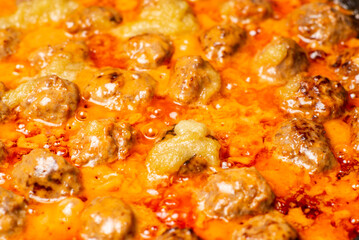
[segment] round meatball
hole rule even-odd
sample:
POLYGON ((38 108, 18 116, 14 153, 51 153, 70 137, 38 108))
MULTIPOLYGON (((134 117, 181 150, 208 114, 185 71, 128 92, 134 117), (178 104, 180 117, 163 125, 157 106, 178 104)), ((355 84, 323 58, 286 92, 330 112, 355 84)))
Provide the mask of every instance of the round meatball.
POLYGON ((4 59, 9 56, 15 53, 17 47, 20 41, 20 33, 19 31, 12 28, 7 28, 5 29, 0 29, 0 60, 4 59))
POLYGON ((173 47, 170 41, 165 38, 164 36, 155 34, 145 34, 137 36, 131 38, 126 42, 124 46, 124 50, 129 59, 128 62, 130 68, 137 69, 150 69, 155 68, 169 61, 172 55, 173 51, 173 47))
POLYGON ((281 109, 290 114, 297 117, 301 117, 314 120, 320 122, 340 117, 344 111, 348 96, 346 91, 340 83, 331 81, 327 78, 320 76, 311 77, 301 75, 294 78, 283 87, 278 90, 281 109))
POLYGON ((81 190, 80 177, 80 173, 78 169, 70 164, 62 157, 42 149, 36 149, 31 151, 28 155, 23 156, 22 161, 15 164, 12 174, 15 186, 18 191, 30 198, 40 202, 59 200, 67 196, 75 195, 81 190))
POLYGON ((221 83, 221 79, 219 74, 210 64, 210 63, 204 60, 199 56, 186 56, 178 59, 172 71, 170 81, 169 96, 178 103, 186 105, 191 103, 206 104, 210 99, 213 95, 220 91, 221 83))
POLYGON ((302 40, 308 43, 312 43, 322 45, 335 44, 345 40, 351 37, 355 37, 357 33, 354 29, 352 19, 338 10, 325 3, 309 3, 295 10, 291 17, 291 29, 295 31, 302 40))
POLYGON ((132 236, 135 224, 134 215, 130 207, 126 204, 120 199, 113 197, 98 197, 91 201, 89 205, 85 208, 81 216, 82 228, 81 233, 81 237, 85 240, 109 240, 128 239, 132 236))
POLYGON ((84 90, 83 97, 91 102, 105 107, 111 110, 115 110, 119 111, 124 110, 134 110, 149 103, 152 99, 154 92, 155 80, 149 75, 145 73, 125 71, 120 69, 112 69, 111 68, 102 70, 92 79, 84 90))
POLYGON ((0 187, 0 239, 8 239, 8 237, 21 231, 23 227, 25 221, 26 209, 26 204, 23 197, 17 195, 12 192, 7 190, 0 187))
POLYGON ((339 53, 336 57, 331 66, 335 69, 336 73, 341 77, 340 82, 347 91, 358 91, 359 89, 359 49, 347 49, 344 51, 339 53))
POLYGON ((118 26, 122 21, 122 15, 114 9, 109 7, 90 6, 79 11, 75 11, 68 19, 66 22, 66 29, 68 32, 73 34, 82 31, 106 30, 118 26))
POLYGON ((255 67, 257 68, 261 81, 270 83, 275 84, 281 84, 286 83, 287 79, 292 77, 301 72, 306 71, 309 65, 309 61, 305 52, 295 41, 289 38, 279 37, 275 37, 263 50, 256 55, 255 60, 255 67))
POLYGON ((200 240, 200 238, 190 229, 186 229, 172 228, 167 230, 159 236, 158 235, 157 240, 200 240))
POLYGON ((121 123, 116 123, 110 120, 95 120, 90 122, 74 136, 70 138, 70 145, 69 143, 71 159, 75 164, 83 166, 92 166, 103 163, 109 163, 113 162, 117 159, 125 159, 129 153, 130 148, 132 147, 134 138, 132 133, 133 131, 129 124, 121 123))
POLYGON ((60 78, 55 75, 44 77, 29 81, 21 85, 9 95, 9 102, 13 102, 15 105, 19 103, 19 115, 24 118, 33 119, 31 120, 42 122, 48 125, 58 126, 65 122, 70 116, 72 116, 76 109, 80 99, 78 87, 74 83, 60 78))
POLYGON ((259 172, 253 167, 249 168, 245 167, 238 169, 232 169, 223 171, 209 177, 207 183, 198 194, 198 210, 202 211, 210 217, 215 218, 219 218, 227 220, 234 219, 246 215, 254 215, 267 212, 270 208, 275 196, 274 195, 269 185, 259 172))
POLYGON ((294 240, 298 239, 298 235, 296 231, 278 214, 272 214, 268 214, 264 215, 256 216, 250 219, 246 222, 244 224, 240 230, 234 232, 232 236, 232 240, 266 240, 294 240))
POLYGON ((273 12, 271 5, 268 0, 227 0, 222 6, 220 10, 221 11, 221 15, 224 20, 242 24, 255 23, 265 19, 272 16, 273 12))
POLYGON ((201 37, 201 44, 207 58, 213 60, 221 62, 228 56, 232 55, 236 50, 244 44, 246 37, 246 32, 241 28, 231 24, 229 25, 218 25, 211 28, 206 31, 201 37))
POLYGON ((329 143, 325 135, 324 127, 320 124, 306 119, 298 119, 294 118, 286 121, 281 124, 276 131, 273 137, 270 149, 273 151, 273 157, 282 161, 295 164, 297 166, 308 170, 311 172, 323 172, 331 169, 335 166, 337 162, 332 152, 331 152, 329 143))

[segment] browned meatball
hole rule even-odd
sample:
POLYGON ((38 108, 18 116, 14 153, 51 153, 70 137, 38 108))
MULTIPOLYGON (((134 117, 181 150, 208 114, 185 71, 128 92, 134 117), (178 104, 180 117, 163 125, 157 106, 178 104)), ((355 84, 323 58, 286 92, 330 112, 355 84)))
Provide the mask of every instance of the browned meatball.
POLYGON ((255 60, 255 67, 259 74, 261 81, 263 81, 274 84, 282 84, 287 82, 288 78, 290 78, 301 72, 306 71, 309 65, 309 62, 305 51, 293 40, 289 38, 281 37, 275 37, 263 50, 256 55, 255 60))
POLYGON ((133 130, 129 124, 121 123, 116 123, 111 120, 95 120, 90 122, 74 136, 70 138, 70 145, 69 143, 71 158, 76 165, 92 166, 103 163, 110 163, 118 159, 123 159, 128 155, 134 139, 133 134, 133 130))
POLYGON ((26 204, 23 197, 17 195, 12 192, 7 190, 0 187, 0 239, 8 239, 8 237, 21 231, 23 227, 25 219, 26 211, 26 204))
POLYGON ((234 232, 232 236, 232 240, 294 240, 298 239, 298 235, 296 231, 278 214, 271 213, 271 214, 262 215, 254 217, 250 219, 246 222, 244 224, 240 230, 234 232))
POLYGON ((80 173, 78 169, 70 164, 62 157, 42 149, 34 149, 29 154, 24 156, 21 161, 16 164, 12 173, 15 186, 18 190, 20 192, 28 197, 37 201, 51 201, 58 200, 64 197, 77 194, 81 190, 80 177, 79 178, 80 173))
POLYGON ((210 217, 215 218, 219 218, 228 220, 237 218, 244 215, 253 215, 268 212, 275 197, 269 185, 259 172, 254 167, 248 168, 246 167, 238 169, 232 169, 223 171, 209 177, 207 183, 198 194, 198 210, 202 211, 210 217))
POLYGON ((348 98, 347 93, 340 83, 331 81, 327 78, 320 76, 311 77, 302 75, 294 78, 285 86, 279 89, 280 108, 290 114, 297 117, 302 117, 320 122, 340 117, 344 111, 345 106, 348 98))
POLYGON ((273 151, 273 157, 282 161, 295 164, 299 167, 309 170, 311 172, 322 172, 329 170, 335 166, 337 162, 331 150, 322 125, 307 119, 298 119, 294 118, 286 121, 281 124, 276 131, 273 137, 270 149, 273 151))
POLYGON ((83 94, 84 98, 92 102, 103 106, 111 110, 115 110, 119 111, 127 109, 130 110, 134 110, 146 105, 152 100, 154 93, 155 80, 149 75, 145 73, 125 71, 126 70, 108 68, 101 71, 90 81, 83 94))
POLYGON ((207 58, 213 60, 220 61, 218 62, 223 62, 224 58, 231 55, 240 47, 244 44, 246 37, 246 32, 241 28, 234 25, 230 24, 228 25, 218 25, 211 28, 206 31, 201 37, 201 44, 207 58))
POLYGON ((221 86, 221 79, 219 74, 208 62, 204 60, 199 56, 186 56, 178 59, 172 71, 170 82, 169 95, 172 99, 181 104, 189 104, 194 103, 205 104, 209 101, 211 97, 219 91, 221 86))
POLYGON ((310 43, 319 44, 321 45, 334 44, 338 43, 356 35, 357 34, 353 27, 353 23, 350 17, 344 14, 338 10, 325 3, 309 3, 295 10, 291 17, 291 29, 295 31, 303 41, 310 43))
POLYGON ((115 240, 130 239, 133 233, 135 222, 134 215, 130 207, 126 204, 120 199, 113 197, 98 197, 91 201, 89 205, 85 208, 81 216, 82 228, 81 233, 81 237, 85 240, 115 240))
POLYGON ((271 5, 268 0, 227 0, 222 6, 220 10, 221 11, 221 15, 223 19, 235 23, 245 24, 258 22, 272 16, 273 12, 271 5))
POLYGON ((122 15, 114 9, 110 7, 91 6, 74 12, 68 19, 66 22, 66 27, 67 31, 73 34, 82 31, 106 30, 118 26, 122 21, 122 15))
POLYGON ((0 60, 1 60, 15 53, 17 47, 20 41, 20 33, 19 31, 12 28, 8 28, 4 29, 0 29, 0 60))
POLYGON ((159 236, 158 235, 157 240, 200 240, 200 238, 190 229, 186 229, 172 228, 167 230, 159 236))
POLYGON ((137 36, 131 38, 125 43, 124 48, 125 52, 129 59, 128 62, 130 67, 134 69, 150 69, 155 68, 169 61, 172 55, 173 51, 173 47, 171 42, 162 35, 152 34, 145 34, 137 36))

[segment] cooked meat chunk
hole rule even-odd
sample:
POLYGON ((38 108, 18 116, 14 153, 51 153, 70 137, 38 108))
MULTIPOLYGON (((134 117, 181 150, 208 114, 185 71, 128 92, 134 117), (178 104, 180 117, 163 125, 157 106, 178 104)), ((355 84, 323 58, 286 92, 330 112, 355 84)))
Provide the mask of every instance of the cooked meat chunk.
POLYGON ((206 31, 201 37, 201 44, 204 51, 208 59, 215 60, 221 62, 228 56, 232 55, 236 50, 244 44, 246 37, 246 32, 241 28, 231 24, 225 25, 218 25, 211 28, 206 31))
POLYGON ((263 50, 256 55, 255 60, 255 66, 258 71, 260 79, 262 81, 274 84, 281 84, 285 83, 290 78, 301 72, 306 71, 309 65, 309 61, 305 52, 295 41, 289 38, 279 37, 275 37, 263 50))
POLYGON ((127 71, 119 69, 110 69, 112 68, 102 70, 90 81, 83 94, 84 98, 96 104, 101 105, 111 110, 115 110, 119 111, 127 109, 130 110, 134 110, 149 103, 153 96, 154 92, 155 80, 149 75, 145 73, 127 71))
POLYGON ((42 122, 48 125, 57 126, 65 122, 68 118, 72 116, 76 109, 80 99, 78 87, 73 83, 60 78, 55 75, 50 75, 52 76, 43 77, 31 80, 20 85, 15 89, 8 92, 4 96, 3 101, 12 108, 18 107, 17 109, 21 117, 27 118, 36 121, 42 122))
POLYGON ((210 217, 215 218, 219 218, 227 220, 234 219, 246 215, 254 215, 267 212, 270 208, 275 196, 274 195, 269 185, 259 172, 253 167, 249 168, 246 167, 242 168, 225 170, 209 177, 207 183, 198 194, 198 210, 202 211, 210 217))
POLYGON ((344 111, 347 100, 347 93, 340 83, 331 81, 327 78, 320 76, 311 77, 301 75, 294 78, 290 81, 286 85, 279 89, 280 108, 290 114, 297 117, 302 117, 320 122, 340 117, 344 111))
POLYGON ((78 169, 70 164, 62 157, 42 149, 36 149, 31 151, 28 155, 23 156, 22 160, 15 164, 12 174, 15 186, 17 190, 28 197, 37 201, 52 201, 61 199, 64 197, 77 194, 81 190, 80 176, 79 178, 80 173, 78 169))
POLYGON ((34 66, 39 72, 40 76, 56 75, 67 80, 72 81, 76 80, 77 75, 82 69, 86 68, 88 64, 87 62, 89 53, 89 49, 83 42, 79 41, 68 41, 61 44, 52 46, 51 45, 43 48, 41 48, 30 54, 28 58, 32 66, 34 66))
POLYGON ((357 108, 356 107, 353 111, 351 118, 350 125, 351 123, 351 142, 353 147, 355 151, 359 153, 359 109, 357 108))
POLYGON ((81 233, 81 237, 85 240, 109 240, 130 239, 134 229, 135 222, 134 215, 130 207, 126 204, 120 199, 113 197, 98 197, 93 200, 90 203, 84 210, 81 216, 82 228, 81 233))
POLYGON ((71 15, 69 17, 66 22, 66 27, 67 31, 73 34, 78 32, 85 31, 104 30, 112 28, 118 26, 122 21, 122 15, 114 9, 110 7, 91 6, 86 8, 76 11, 71 15))
POLYGON ((7 28, 5 29, 0 29, 0 60, 1 60, 15 53, 17 47, 20 41, 20 33, 19 31, 14 29, 15 28, 7 28))
POLYGON ((158 237, 157 236, 157 240, 200 240, 200 238, 190 229, 186 229, 172 228, 167 230, 158 237))
POLYGON ((298 119, 294 118, 286 121, 281 124, 276 131, 270 144, 270 148, 273 152, 273 157, 282 161, 295 164, 297 166, 308 170, 311 172, 322 172, 329 170, 335 166, 337 162, 330 149, 330 145, 325 135, 324 127, 320 124, 306 119, 298 119))
POLYGON ((90 122, 74 136, 70 138, 70 153, 72 161, 77 165, 92 166, 103 163, 110 163, 118 159, 124 159, 129 153, 129 151, 132 146, 134 138, 132 133, 133 131, 129 124, 115 122, 111 120, 94 120, 90 122))
POLYGON ((302 40, 308 43, 312 43, 321 45, 336 44, 349 38, 357 35, 356 31, 354 29, 352 19, 338 10, 325 3, 309 3, 295 10, 291 17, 291 29, 294 30, 294 33, 297 33, 302 40))
MULTIPOLYGON (((219 154, 220 144, 215 140, 209 137, 209 131, 205 125, 192 120, 182 120, 175 126, 174 131, 175 135, 168 136, 162 141, 158 143, 152 148, 147 157, 146 163, 150 173, 154 173, 158 175, 167 175, 177 173, 184 164, 194 158, 205 159, 206 162, 200 161, 201 165, 205 164, 209 166, 219 166, 219 154)), ((191 167, 187 166, 184 167, 183 171, 188 172, 192 170, 192 172, 196 172, 199 166, 192 162, 191 167)))
POLYGON ((23 197, 17 195, 10 191, 0 187, 0 239, 8 239, 8 237, 21 231, 24 224, 26 212, 26 204, 23 197))
POLYGON ((227 0, 222 6, 220 10, 222 18, 227 21, 230 21, 237 24, 238 23, 242 24, 255 23, 265 19, 272 16, 273 12, 270 2, 267 0, 227 0))
POLYGON ((189 104, 193 103, 206 104, 210 99, 213 95, 220 91, 221 84, 221 79, 219 74, 208 62, 204 60, 199 56, 186 56, 178 59, 172 71, 170 82, 169 96, 177 102, 181 104, 189 104))
POLYGON ((0 122, 4 121, 8 116, 10 114, 10 110, 8 106, 2 101, 3 96, 4 96, 7 89, 6 88, 3 82, 0 82, 0 122))
POLYGON ((278 214, 271 213, 271 214, 262 215, 254 217, 245 222, 241 229, 233 233, 232 240, 276 240, 294 240, 298 239, 298 235, 296 231, 278 214))
POLYGON ((169 61, 172 55, 173 51, 173 47, 170 41, 161 35, 153 34, 145 34, 136 36, 129 39, 124 46, 125 52, 129 59, 128 62, 130 67, 134 69, 148 69, 155 68, 169 61))
POLYGON ((8 152, 4 143, 2 143, 4 142, 0 140, 0 164, 7 156, 8 152))

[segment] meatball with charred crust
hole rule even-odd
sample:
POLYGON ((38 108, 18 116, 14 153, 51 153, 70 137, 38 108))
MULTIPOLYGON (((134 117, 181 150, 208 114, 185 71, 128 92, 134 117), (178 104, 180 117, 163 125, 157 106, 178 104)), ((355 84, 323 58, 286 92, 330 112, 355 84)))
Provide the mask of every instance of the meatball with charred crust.
POLYGON ((9 56, 15 53, 17 47, 20 41, 20 32, 17 30, 13 28, 7 28, 5 29, 0 29, 0 60, 4 59, 9 56))
POLYGON ((188 104, 206 104, 210 100, 212 96, 219 92, 221 85, 221 79, 219 74, 210 64, 210 63, 204 60, 199 56, 186 56, 178 59, 172 71, 170 80, 169 95, 173 100, 181 104, 187 105, 188 104))
POLYGON ((273 152, 273 157, 282 161, 290 163, 314 173, 320 173, 331 169, 336 166, 337 162, 332 152, 331 152, 329 143, 325 135, 324 129, 322 125, 313 121, 301 118, 284 121, 277 129, 270 144, 270 148, 273 152))
POLYGON ((70 153, 72 161, 77 165, 86 166, 92 166, 103 163, 110 163, 118 159, 124 159, 129 153, 129 151, 133 144, 133 140, 134 140, 132 127, 128 124, 124 123, 116 123, 111 120, 108 119, 104 120, 94 120, 90 122, 74 136, 70 138, 70 153))
POLYGON ((218 25, 211 28, 206 31, 201 37, 201 44, 207 58, 213 60, 220 62, 223 62, 226 57, 234 54, 237 49, 241 47, 244 43, 246 38, 246 32, 241 28, 235 25, 229 24, 227 25, 218 25))
POLYGON ((0 187, 0 239, 7 239, 11 236, 21 231, 24 225, 26 212, 26 203, 23 197, 19 196, 14 193, 10 191, 0 187))
POLYGON ((207 183, 197 195, 198 201, 198 210, 205 213, 212 218, 219 218, 227 220, 238 218, 245 215, 254 215, 267 212, 270 208, 275 196, 274 195, 269 185, 259 172, 253 167, 250 168, 244 167, 245 168, 225 170, 209 177, 207 183))
POLYGON ((70 117, 71 117, 77 108, 78 103, 80 99, 78 87, 73 83, 67 80, 59 78, 55 75, 50 75, 52 76, 43 77, 31 80, 20 85, 16 89, 8 91, 3 98, 4 103, 8 105, 13 110, 15 107, 21 117, 45 123, 46 125, 57 126, 62 124, 70 117))
POLYGON ((120 199, 113 197, 108 196, 106 197, 98 197, 91 201, 89 205, 85 208, 81 216, 82 228, 80 233, 81 237, 85 240, 116 240, 120 239, 122 240, 131 239, 134 230, 135 222, 134 215, 130 207, 120 199))
POLYGON ((110 7, 91 6, 86 8, 76 11, 70 16, 66 22, 66 28, 68 32, 73 34, 78 32, 85 31, 105 30, 118 26, 122 21, 122 15, 114 9, 110 7))
POLYGON ((143 34, 131 38, 125 43, 124 48, 125 52, 129 59, 128 62, 130 67, 134 69, 150 69, 155 68, 169 61, 172 55, 173 51, 173 47, 171 42, 162 35, 154 34, 143 34))
POLYGON ((273 84, 282 84, 287 82, 288 78, 294 77, 297 74, 306 71, 309 66, 309 61, 307 57, 306 52, 293 40, 289 38, 281 37, 275 37, 263 50, 256 55, 255 60, 255 67, 258 72, 261 81, 266 82, 273 84))
POLYGON ((327 45, 336 44, 351 37, 355 37, 357 34, 354 28, 352 19, 348 16, 326 3, 309 3, 295 10, 290 19, 291 24, 291 28, 304 42, 316 44, 323 45, 327 45))
POLYGON ((327 78, 321 76, 309 77, 311 76, 298 75, 289 81, 286 85, 279 89, 278 95, 279 97, 281 109, 293 116, 305 118, 321 122, 340 117, 344 112, 348 97, 346 91, 340 83, 332 81, 327 78))
POLYGON ((84 90, 83 97, 89 101, 99 105, 101 105, 111 110, 121 111, 126 109, 131 111, 146 105, 151 101, 154 94, 155 81, 149 74, 138 72, 132 72, 119 69, 107 68, 99 71, 89 83, 84 90))
POLYGON ((54 201, 59 200, 67 196, 71 196, 76 194, 81 190, 80 173, 78 169, 70 164, 62 157, 55 154, 51 153, 44 149, 36 149, 31 151, 28 155, 23 156, 22 160, 15 165, 12 174, 15 186, 17 190, 29 198, 39 202, 48 201, 54 201))
POLYGON ((182 240, 200 240, 200 238, 190 229, 184 228, 186 229, 172 228, 167 230, 158 237, 157 236, 156 240, 177 240, 181 239, 182 240))
POLYGON ((232 236, 232 240, 277 240, 297 240, 298 236, 297 232, 278 214, 272 213, 268 213, 270 214, 256 216, 252 218, 245 222, 241 229, 234 232, 232 236))
POLYGON ((230 21, 237 24, 237 23, 241 24, 256 23, 267 18, 272 16, 273 12, 272 6, 268 0, 227 0, 222 6, 220 10, 222 18, 226 21, 230 21))

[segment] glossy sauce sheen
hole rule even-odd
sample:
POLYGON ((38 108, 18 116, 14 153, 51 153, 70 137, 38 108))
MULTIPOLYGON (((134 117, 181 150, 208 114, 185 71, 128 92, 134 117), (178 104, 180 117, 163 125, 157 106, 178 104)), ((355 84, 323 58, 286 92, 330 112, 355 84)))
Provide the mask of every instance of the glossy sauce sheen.
MULTIPOLYGON (((51 203, 41 203, 29 202, 24 232, 17 239, 63 239, 79 239, 80 215, 87 202, 98 196, 117 196, 133 207, 138 221, 135 239, 153 239, 170 227, 192 228, 201 238, 211 240, 230 239, 235 228, 245 220, 232 221, 212 220, 197 212, 194 194, 207 182, 208 174, 185 177, 171 176, 169 186, 149 187, 147 183, 147 170, 145 160, 148 153, 169 127, 185 119, 193 119, 206 125, 221 145, 220 153, 221 167, 225 169, 248 166, 255 166, 272 188, 276 196, 274 206, 297 231, 301 239, 353 239, 359 232, 358 169, 359 163, 354 155, 350 141, 351 129, 345 117, 325 122, 326 135, 330 141, 330 146, 339 163, 337 167, 327 173, 311 174, 303 170, 271 158, 265 147, 264 139, 272 134, 278 125, 287 118, 278 106, 278 100, 275 94, 277 87, 260 83, 257 75, 252 68, 252 61, 256 53, 264 47, 275 35, 291 37, 304 46, 296 36, 291 36, 288 29, 286 17, 295 9, 311 0, 271 0, 275 16, 251 27, 245 45, 223 63, 210 62, 221 75, 222 85, 220 92, 203 108, 176 104, 167 95, 171 67, 180 56, 199 55, 206 58, 200 47, 199 37, 202 32, 221 22, 219 7, 224 1, 212 0, 190 0, 189 3, 199 23, 201 30, 194 33, 170 36, 175 49, 170 63, 147 71, 157 82, 154 98, 144 109, 132 111, 112 111, 82 99, 74 115, 62 126, 52 127, 18 118, 0 124, 0 137, 8 148, 9 155, 0 168, 0 186, 15 192, 11 175, 14 164, 34 148, 46 148, 71 162, 68 145, 70 136, 74 135, 86 122, 96 119, 111 118, 131 124, 136 132, 136 140, 128 158, 110 164, 91 167, 79 167, 83 188, 78 196, 51 203)), ((73 37, 64 30, 64 22, 50 23, 25 29, 19 47, 14 55, 0 62, 0 80, 10 89, 17 88, 22 77, 37 75, 36 71, 27 60, 30 53, 39 48, 59 44, 73 37)), ((117 54, 123 41, 109 32, 100 32, 84 39, 90 50, 91 66, 126 68, 126 62, 117 54)), ((123 14, 123 25, 134 20, 139 13, 141 3, 137 0, 77 0, 85 6, 111 6, 123 14)), ((325 58, 319 60, 311 58, 308 71, 311 76, 322 75, 336 81, 339 77, 325 58)), ((7 16, 16 11, 16 1, 0 0, 0 16, 7 16)), ((359 40, 353 38, 326 51, 333 55, 336 50, 359 46, 359 40)), ((87 84, 84 80, 89 73, 83 68, 74 81, 82 92, 87 84)), ((346 111, 359 104, 357 98, 351 98, 346 111)))

